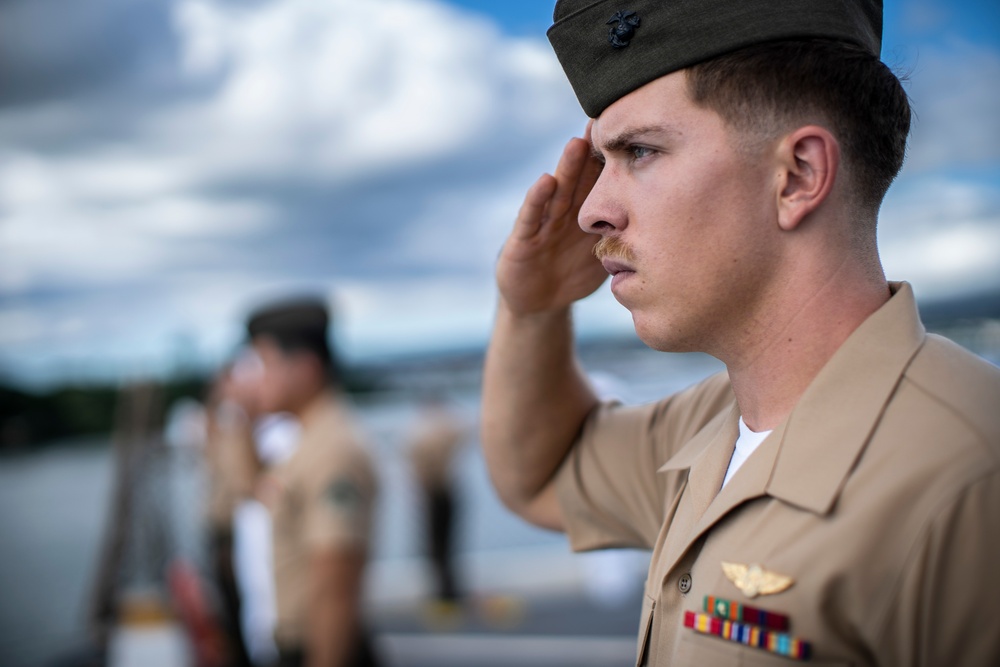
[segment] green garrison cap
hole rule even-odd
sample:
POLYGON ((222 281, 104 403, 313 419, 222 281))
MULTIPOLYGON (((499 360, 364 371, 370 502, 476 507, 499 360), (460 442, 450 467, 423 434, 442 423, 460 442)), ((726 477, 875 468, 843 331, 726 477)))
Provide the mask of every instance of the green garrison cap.
POLYGON ((596 118, 613 102, 647 83, 672 72, 752 44, 783 39, 810 37, 830 38, 858 44, 878 57, 881 49, 882 21, 882 0, 597 0, 558 0, 548 37, 583 108, 589 117, 596 118))
POLYGON ((247 324, 247 331, 250 339, 263 335, 271 335, 281 339, 286 337, 325 340, 329 320, 329 311, 325 302, 318 298, 304 296, 271 303, 255 311, 249 318, 247 324))

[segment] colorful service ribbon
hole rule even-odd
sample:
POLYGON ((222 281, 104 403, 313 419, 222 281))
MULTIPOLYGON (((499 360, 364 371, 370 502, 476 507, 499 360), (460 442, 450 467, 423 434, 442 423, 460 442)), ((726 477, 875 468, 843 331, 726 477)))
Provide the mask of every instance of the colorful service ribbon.
POLYGON ((766 629, 757 625, 720 618, 706 614, 686 611, 684 617, 684 625, 700 633, 712 635, 749 646, 763 649, 776 654, 800 660, 808 660, 812 651, 809 643, 787 634, 766 629))
POLYGON ((779 632, 786 632, 789 628, 789 618, 785 615, 767 611, 714 596, 704 596, 704 611, 718 618, 757 625, 779 632))

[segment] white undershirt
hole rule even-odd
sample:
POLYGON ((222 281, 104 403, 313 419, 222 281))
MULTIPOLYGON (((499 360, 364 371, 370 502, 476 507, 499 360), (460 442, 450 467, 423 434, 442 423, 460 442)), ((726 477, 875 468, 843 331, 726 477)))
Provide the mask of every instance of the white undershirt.
POLYGON ((739 419, 739 435, 735 445, 735 449, 731 459, 724 479, 723 488, 743 464, 772 431, 755 432, 749 429, 741 416, 739 419))

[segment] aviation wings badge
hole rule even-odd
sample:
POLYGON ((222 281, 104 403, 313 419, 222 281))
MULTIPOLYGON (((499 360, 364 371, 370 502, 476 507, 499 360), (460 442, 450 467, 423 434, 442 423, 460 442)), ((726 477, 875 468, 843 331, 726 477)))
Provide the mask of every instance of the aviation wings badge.
POLYGON ((789 588, 794 582, 793 578, 766 570, 758 564, 748 565, 737 563, 731 563, 723 561, 722 568, 727 578, 747 597, 752 598, 762 595, 776 594, 789 588))

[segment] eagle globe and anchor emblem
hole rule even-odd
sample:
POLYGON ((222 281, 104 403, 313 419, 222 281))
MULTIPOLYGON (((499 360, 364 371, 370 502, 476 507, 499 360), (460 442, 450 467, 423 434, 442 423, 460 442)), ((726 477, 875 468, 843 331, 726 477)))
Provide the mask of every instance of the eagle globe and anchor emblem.
POLYGON ((627 47, 634 36, 636 28, 640 26, 640 19, 635 11, 630 11, 625 10, 616 12, 605 24, 610 26, 608 33, 608 40, 613 47, 617 49, 627 47))

